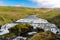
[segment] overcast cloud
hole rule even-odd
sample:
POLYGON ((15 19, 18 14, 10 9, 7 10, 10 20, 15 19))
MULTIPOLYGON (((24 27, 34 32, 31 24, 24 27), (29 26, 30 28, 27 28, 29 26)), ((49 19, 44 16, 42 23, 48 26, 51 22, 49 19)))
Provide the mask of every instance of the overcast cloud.
POLYGON ((50 8, 48 7, 55 8, 60 8, 60 0, 29 0, 37 4, 38 6, 43 7, 47 7, 50 8))

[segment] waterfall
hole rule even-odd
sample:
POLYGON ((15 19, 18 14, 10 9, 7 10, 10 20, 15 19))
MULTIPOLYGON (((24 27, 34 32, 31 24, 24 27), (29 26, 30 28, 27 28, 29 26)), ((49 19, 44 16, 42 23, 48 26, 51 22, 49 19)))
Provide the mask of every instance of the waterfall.
POLYGON ((18 24, 15 23, 7 23, 9 24, 2 25, 0 31, 0 35, 1 35, 9 33, 9 30, 8 29, 15 26, 16 25, 18 24))
POLYGON ((7 23, 9 24, 2 25, 1 29, 8 29, 18 24, 14 23, 7 23))
MULTIPOLYGON (((55 24, 48 23, 48 26, 47 24, 43 24, 43 23, 38 25, 38 24, 31 23, 33 24, 31 24, 35 30, 37 27, 42 27, 46 32, 46 30, 50 30, 52 32, 56 34, 57 30, 59 33, 57 34, 60 34, 60 31, 55 24), (43 27, 43 25, 44 25, 44 26, 43 27)), ((8 29, 15 26, 16 25, 18 24, 15 23, 7 23, 9 24, 2 25, 1 29, 0 30, 1 31, 3 32, 0 32, 0 35, 3 34, 9 33, 9 30, 8 29)))
POLYGON ((4 25, 2 25, 0 31, 0 35, 1 35, 9 33, 9 30, 8 29, 15 26, 15 25, 19 24, 18 22, 20 22, 20 24, 22 23, 30 23, 33 27, 35 29, 38 27, 42 27, 42 29, 46 30, 44 31, 48 31, 48 30, 56 34, 56 33, 60 34, 60 29, 58 29, 56 25, 48 22, 48 21, 44 19, 38 18, 35 16, 30 17, 32 16, 27 17, 29 18, 20 19, 16 21, 17 23, 8 23, 4 25))

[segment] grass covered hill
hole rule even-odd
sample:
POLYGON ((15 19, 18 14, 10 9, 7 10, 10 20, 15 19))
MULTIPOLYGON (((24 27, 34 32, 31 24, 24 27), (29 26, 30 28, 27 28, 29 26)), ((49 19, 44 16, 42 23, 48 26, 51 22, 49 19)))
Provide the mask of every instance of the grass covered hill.
POLYGON ((10 22, 13 22, 17 20, 25 17, 33 14, 35 15, 35 13, 38 17, 47 19, 48 20, 52 22, 54 20, 50 20, 53 18, 58 15, 60 15, 60 9, 49 9, 45 8, 47 9, 43 8, 33 8, 21 7, 17 7, 5 6, 0 6, 0 25, 10 22))
POLYGON ((46 32, 40 32, 36 34, 27 40, 57 40, 57 38, 58 36, 48 31, 46 32))

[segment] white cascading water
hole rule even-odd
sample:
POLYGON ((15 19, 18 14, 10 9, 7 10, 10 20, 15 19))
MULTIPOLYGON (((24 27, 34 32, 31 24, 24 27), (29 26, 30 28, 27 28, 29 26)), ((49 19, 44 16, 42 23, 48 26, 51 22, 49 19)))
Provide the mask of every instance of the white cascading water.
POLYGON ((7 23, 9 24, 2 25, 1 29, 0 30, 0 35, 1 35, 9 33, 9 30, 8 29, 18 24, 12 23, 7 23))
MULTIPOLYGON (((16 22, 26 22, 29 23, 30 22, 31 25, 33 26, 34 29, 38 27, 42 27, 46 31, 46 30, 50 30, 52 32, 56 34, 57 30, 59 33, 58 34, 60 34, 60 31, 55 24, 52 24, 48 22, 47 20, 44 19, 39 19, 36 16, 29 16, 30 17, 24 18, 24 19, 17 20, 16 22), (40 22, 40 24, 38 22, 40 22), (31 24, 32 21, 32 24, 31 24), (35 20, 35 19, 37 19, 35 20), (45 23, 45 22, 47 22, 45 23), (36 22, 37 22, 37 23, 36 22), (34 23, 35 23, 35 24, 34 23), (42 23, 42 24, 41 24, 42 23), (47 23, 47 24, 46 24, 47 23)), ((13 27, 19 23, 7 23, 8 24, 2 25, 1 29, 0 29, 0 35, 6 34, 9 33, 9 30, 8 30, 9 28, 13 27)))

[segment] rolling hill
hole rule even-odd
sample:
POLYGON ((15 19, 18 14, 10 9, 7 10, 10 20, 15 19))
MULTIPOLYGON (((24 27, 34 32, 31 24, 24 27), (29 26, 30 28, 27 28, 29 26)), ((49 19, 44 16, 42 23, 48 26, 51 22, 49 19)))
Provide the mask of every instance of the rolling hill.
MULTIPOLYGON (((17 7, 5 6, 0 6, 0 25, 2 25, 9 22, 13 22, 17 20, 25 17, 33 14, 33 15, 37 15, 39 18, 43 18, 48 20, 49 21, 53 23, 56 23, 53 19, 57 19, 53 17, 55 17, 59 15, 60 15, 60 9, 59 8, 55 9, 51 8, 47 9, 49 8, 33 8, 21 7, 17 7)), ((59 19, 60 21, 60 18, 59 19)), ((56 21, 57 21, 58 20, 56 20, 56 21)))

